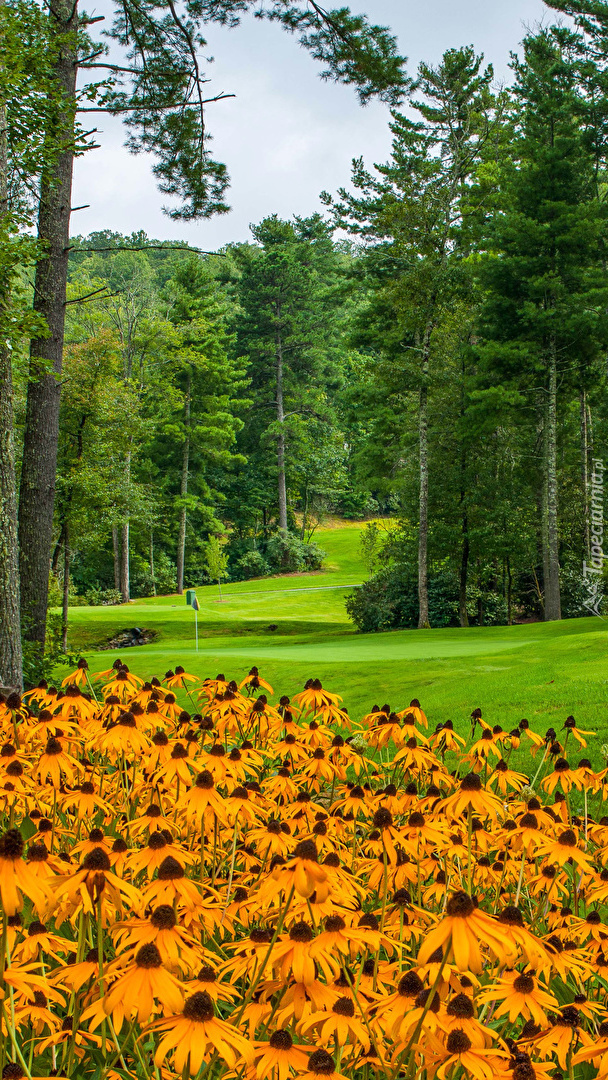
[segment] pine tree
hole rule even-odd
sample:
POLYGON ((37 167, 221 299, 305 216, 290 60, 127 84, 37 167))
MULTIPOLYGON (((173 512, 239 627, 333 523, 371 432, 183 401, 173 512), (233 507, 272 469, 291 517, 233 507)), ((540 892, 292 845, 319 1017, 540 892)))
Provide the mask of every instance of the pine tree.
POLYGON ((480 328, 485 342, 482 353, 491 378, 516 388, 523 397, 523 410, 535 410, 538 445, 539 529, 543 563, 545 620, 560 619, 560 532, 558 486, 558 461, 560 414, 564 407, 564 391, 575 385, 580 364, 591 361, 605 343, 608 329, 604 313, 608 296, 600 258, 607 214, 596 196, 594 156, 586 140, 583 122, 584 107, 578 84, 570 31, 553 28, 525 38, 523 60, 513 60, 516 75, 514 133, 511 161, 505 164, 501 179, 501 205, 490 232, 490 254, 483 263, 482 283, 487 292, 480 328))

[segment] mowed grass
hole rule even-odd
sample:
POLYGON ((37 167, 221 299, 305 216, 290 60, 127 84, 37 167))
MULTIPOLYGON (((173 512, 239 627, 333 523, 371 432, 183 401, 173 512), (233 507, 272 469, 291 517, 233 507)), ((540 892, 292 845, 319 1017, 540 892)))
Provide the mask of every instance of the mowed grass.
POLYGON ((70 645, 73 650, 86 656, 93 671, 107 669, 119 653, 94 649, 121 630, 136 626, 157 632, 151 645, 123 650, 121 656, 139 676, 160 676, 177 664, 202 677, 223 673, 240 681, 254 663, 278 693, 291 695, 301 689, 308 678, 320 678, 324 686, 342 695, 349 712, 356 717, 387 701, 396 710, 418 697, 433 726, 450 718, 459 732, 466 734, 471 711, 479 706, 488 721, 509 729, 525 716, 541 734, 551 725, 559 731, 568 715, 573 714, 580 728, 596 731, 587 751, 599 765, 601 744, 608 741, 608 624, 597 618, 518 626, 395 632, 370 635, 357 634, 345 613, 344 599, 353 586, 364 580, 364 571, 359 552, 359 528, 350 526, 317 531, 315 537, 329 556, 322 572, 229 584, 222 589, 223 602, 219 604, 217 587, 199 588, 199 652, 194 650, 194 615, 181 596, 149 598, 122 607, 76 608, 70 610, 70 645))

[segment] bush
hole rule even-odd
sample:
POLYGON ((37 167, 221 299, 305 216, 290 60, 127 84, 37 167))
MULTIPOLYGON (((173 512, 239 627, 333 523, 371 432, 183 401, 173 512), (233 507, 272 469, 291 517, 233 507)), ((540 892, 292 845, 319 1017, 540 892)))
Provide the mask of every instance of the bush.
MULTIPOLYGON (((417 574, 412 567, 395 566, 384 569, 346 598, 346 609, 349 616, 361 632, 376 632, 399 628, 416 629, 418 622, 417 574)), ((458 583, 455 575, 445 568, 429 575, 429 622, 435 628, 458 625, 458 583)))
POLYGON ((281 532, 277 533, 268 541, 265 552, 266 558, 272 572, 279 573, 289 573, 316 570, 321 568, 325 557, 325 552, 314 542, 305 543, 292 533, 281 532))
POLYGON ((269 564, 259 550, 250 550, 238 559, 235 565, 233 576, 236 580, 247 580, 253 578, 265 576, 271 573, 269 564))
POLYGON ((122 596, 119 590, 113 589, 102 589, 98 587, 94 587, 85 592, 84 602, 90 606, 103 606, 118 605, 122 603, 122 596))
POLYGON ((137 560, 135 554, 132 559, 131 591, 132 597, 146 597, 154 594, 165 595, 175 593, 177 586, 177 572, 176 565, 162 549, 156 552, 154 562, 154 580, 151 573, 149 563, 146 559, 137 560))
POLYGON ((470 625, 479 625, 478 610, 478 599, 481 595, 482 603, 483 625, 507 625, 508 619, 508 612, 506 599, 502 594, 491 591, 482 591, 469 586, 467 598, 467 612, 470 625))

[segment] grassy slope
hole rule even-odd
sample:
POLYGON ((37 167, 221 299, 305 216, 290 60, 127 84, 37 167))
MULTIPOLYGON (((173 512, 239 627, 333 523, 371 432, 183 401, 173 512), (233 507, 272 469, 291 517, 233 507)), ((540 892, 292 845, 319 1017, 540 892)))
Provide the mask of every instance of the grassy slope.
POLYGON ((357 635, 344 612, 344 595, 364 577, 358 551, 358 529, 349 527, 325 530, 314 536, 328 553, 328 568, 321 573, 252 581, 225 586, 223 603, 218 603, 217 588, 198 588, 200 652, 194 652, 193 612, 176 596, 140 600, 124 608, 78 608, 70 610, 72 648, 85 651, 93 670, 109 667, 116 654, 89 650, 121 629, 135 625, 156 630, 159 638, 148 646, 124 651, 124 657, 139 675, 161 674, 179 662, 198 675, 214 675, 220 670, 238 679, 255 663, 280 693, 293 694, 309 677, 319 677, 327 687, 340 693, 353 716, 368 710, 374 702, 401 707, 416 695, 433 723, 450 718, 463 731, 472 708, 480 705, 487 719, 508 728, 525 715, 542 731, 550 724, 559 728, 571 712, 580 727, 599 731, 589 748, 608 740, 608 626, 593 618, 544 625, 396 632, 374 635, 357 635))

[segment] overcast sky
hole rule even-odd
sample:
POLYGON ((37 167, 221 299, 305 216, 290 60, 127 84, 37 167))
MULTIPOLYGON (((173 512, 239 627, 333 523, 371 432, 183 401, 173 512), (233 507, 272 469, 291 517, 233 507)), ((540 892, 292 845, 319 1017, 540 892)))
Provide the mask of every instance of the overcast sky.
MULTIPOLYGON (((319 65, 281 28, 248 17, 237 30, 208 27, 208 52, 216 61, 208 68, 210 93, 234 93, 237 97, 209 106, 208 125, 214 136, 213 155, 228 166, 231 182, 228 198, 231 213, 198 223, 174 223, 162 213, 163 198, 156 188, 148 155, 133 156, 123 148, 124 132, 118 120, 102 117, 99 122, 101 148, 91 152, 77 162, 73 206, 90 203, 90 208, 73 214, 72 233, 86 234, 104 228, 126 233, 142 229, 157 239, 183 239, 207 251, 228 242, 249 239, 249 225, 274 212, 284 217, 309 214, 321 208, 318 196, 323 189, 332 192, 349 181, 351 158, 362 155, 368 165, 389 157, 388 109, 376 103, 360 108, 354 90, 319 80, 319 65)), ((397 37, 401 53, 408 57, 408 71, 413 76, 420 60, 437 62, 446 48, 472 44, 494 65, 497 78, 508 79, 509 50, 516 49, 526 28, 552 16, 539 0, 350 0, 351 10, 365 12, 373 22, 389 26, 397 37)))

